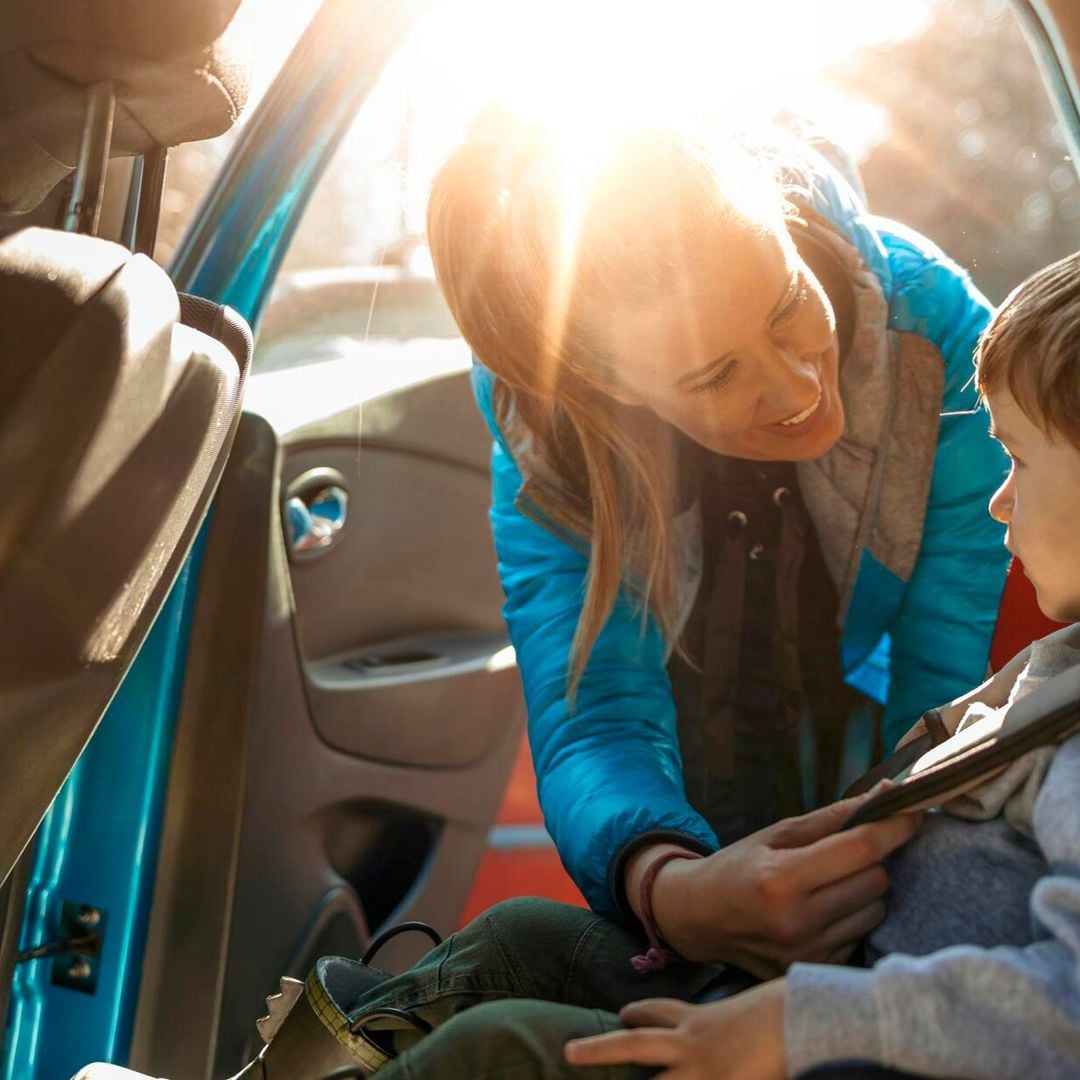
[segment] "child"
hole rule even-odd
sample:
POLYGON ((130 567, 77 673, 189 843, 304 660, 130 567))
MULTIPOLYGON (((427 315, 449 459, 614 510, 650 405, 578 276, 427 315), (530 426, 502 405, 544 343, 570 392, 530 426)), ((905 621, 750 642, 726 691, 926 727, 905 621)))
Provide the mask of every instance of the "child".
MULTIPOLYGON (((886 955, 868 970, 795 963, 785 977, 706 1007, 661 1000, 636 1002, 621 1012, 629 1029, 571 1043, 565 1057, 576 1065, 635 1062, 666 1067, 662 1077, 784 1077, 830 1061, 861 1059, 943 1077, 1074 1077, 1080 1075, 1080 734, 1060 745, 1032 751, 1001 776, 927 818, 922 834, 892 859, 889 916, 868 939, 870 957, 886 955)), ((1073 255, 1027 280, 1009 297, 980 343, 977 382, 992 417, 992 432, 1011 456, 1012 468, 990 504, 991 515, 1008 526, 1006 545, 1021 560, 1044 613, 1057 620, 1080 621, 1080 255, 1073 255)), ((1034 644, 1012 688, 1009 704, 1042 680, 1080 661, 1080 626, 1073 625, 1034 644)), ((969 704, 968 723, 988 707, 969 704)))

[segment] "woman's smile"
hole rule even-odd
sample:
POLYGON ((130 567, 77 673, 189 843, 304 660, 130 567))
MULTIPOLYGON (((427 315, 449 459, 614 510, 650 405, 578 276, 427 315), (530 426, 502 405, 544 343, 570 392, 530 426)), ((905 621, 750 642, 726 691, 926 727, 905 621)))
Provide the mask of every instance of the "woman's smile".
POLYGON ((784 440, 814 439, 824 427, 830 426, 830 417, 834 395, 828 392, 825 383, 825 372, 823 371, 812 400, 802 409, 777 422, 758 425, 757 432, 768 437, 777 437, 784 440))
POLYGON ((782 426, 788 426, 801 425, 810 418, 817 409, 821 402, 822 398, 822 391, 819 385, 816 397, 812 403, 805 409, 791 417, 780 422, 782 426))

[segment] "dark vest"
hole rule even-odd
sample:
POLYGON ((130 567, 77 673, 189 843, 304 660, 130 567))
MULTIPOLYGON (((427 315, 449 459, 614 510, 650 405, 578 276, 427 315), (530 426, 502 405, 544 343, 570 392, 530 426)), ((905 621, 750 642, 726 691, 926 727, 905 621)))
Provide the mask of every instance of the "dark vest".
MULTIPOLYGON (((753 462, 720 456, 684 439, 678 448, 684 502, 700 501, 704 556, 702 581, 680 643, 668 665, 677 714, 687 798, 726 844, 786 816, 803 812, 807 802, 822 803, 835 797, 849 700, 840 668, 836 589, 825 566, 818 539, 800 495, 794 465, 786 462, 753 462)), ((842 361, 850 337, 852 302, 850 285, 831 256, 793 228, 801 254, 828 293, 836 315, 842 361)))

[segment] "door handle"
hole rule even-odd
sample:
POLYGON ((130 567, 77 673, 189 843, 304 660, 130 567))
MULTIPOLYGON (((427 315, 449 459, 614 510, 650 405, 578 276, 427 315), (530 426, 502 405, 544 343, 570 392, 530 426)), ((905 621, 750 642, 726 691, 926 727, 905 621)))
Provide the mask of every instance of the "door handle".
POLYGON ((290 556, 295 560, 306 560, 325 553, 341 539, 348 515, 348 494, 342 477, 332 469, 314 469, 304 474, 291 484, 286 492, 283 508, 283 517, 290 556))

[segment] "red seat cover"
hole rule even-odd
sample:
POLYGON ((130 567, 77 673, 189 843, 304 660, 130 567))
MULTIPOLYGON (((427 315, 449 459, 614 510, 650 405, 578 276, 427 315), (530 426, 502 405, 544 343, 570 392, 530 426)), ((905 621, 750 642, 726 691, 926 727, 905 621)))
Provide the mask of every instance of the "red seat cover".
POLYGON ((1064 625, 1048 618, 1038 607, 1035 589, 1023 570, 1021 562, 1014 558, 1011 562, 1001 600, 990 652, 990 666, 992 671, 997 671, 1013 657, 1033 641, 1045 636, 1064 625))

